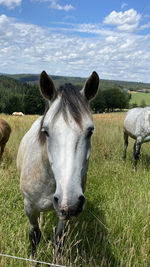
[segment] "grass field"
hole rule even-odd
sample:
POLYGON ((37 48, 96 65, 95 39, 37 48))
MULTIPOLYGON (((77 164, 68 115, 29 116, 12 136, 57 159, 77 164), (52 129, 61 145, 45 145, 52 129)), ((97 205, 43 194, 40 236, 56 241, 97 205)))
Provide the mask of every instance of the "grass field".
POLYGON ((136 93, 132 93, 132 97, 130 101, 130 103, 131 105, 136 103, 138 106, 141 106, 142 102, 144 101, 147 106, 150 106, 150 93, 142 93, 138 92, 136 93))
MULTIPOLYGON (((119 266, 124 267, 146 267, 150 266, 150 160, 150 144, 148 143, 142 146, 141 156, 136 174, 133 170, 132 159, 132 154, 133 140, 130 141, 127 153, 127 159, 125 163, 121 159, 123 151, 122 127, 125 113, 112 113, 108 114, 94 115, 95 127, 95 132, 92 138, 92 149, 88 174, 87 186, 85 195, 87 200, 86 207, 82 214, 75 220, 70 223, 64 249, 56 263, 72 267, 109 267, 107 266, 115 267, 119 266)), ((19 188, 19 178, 16 168, 16 156, 19 144, 22 137, 37 116, 12 117, 14 116, 1 116, 12 126, 12 133, 4 154, 3 160, 0 164, 0 239, 0 244, 2 253, 13 255, 26 258, 30 257, 30 247, 28 238, 29 224, 23 208, 23 200, 19 188)), ((57 222, 57 217, 54 211, 46 214, 46 221, 42 231, 42 239, 38 248, 38 260, 53 263, 53 258, 52 241, 53 235, 57 222)), ((34 266, 33 264, 13 259, 3 257, 1 260, 1 267, 15 267, 34 266)))

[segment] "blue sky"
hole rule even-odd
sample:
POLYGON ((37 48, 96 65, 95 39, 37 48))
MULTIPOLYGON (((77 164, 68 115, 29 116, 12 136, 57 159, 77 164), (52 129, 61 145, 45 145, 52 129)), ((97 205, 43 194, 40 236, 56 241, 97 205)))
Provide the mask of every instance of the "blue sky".
POLYGON ((88 77, 94 69, 102 79, 107 79, 122 80, 144 82, 150 82, 150 0, 144 0, 140 1, 134 0, 127 1, 97 0, 0 0, 0 73, 39 73, 45 69, 49 74, 58 75, 88 77))

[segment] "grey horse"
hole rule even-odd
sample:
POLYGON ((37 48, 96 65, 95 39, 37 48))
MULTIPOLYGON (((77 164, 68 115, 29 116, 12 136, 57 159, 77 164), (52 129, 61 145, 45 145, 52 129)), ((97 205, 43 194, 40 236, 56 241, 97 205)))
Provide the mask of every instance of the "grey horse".
POLYGON ((66 221, 78 215, 83 209, 85 205, 85 199, 84 195, 89 156, 90 156, 90 141, 94 128, 93 121, 88 103, 96 94, 98 90, 99 78, 96 72, 93 72, 86 82, 84 87, 80 92, 70 84, 63 86, 56 90, 52 80, 44 70, 40 76, 40 86, 42 95, 48 100, 49 105, 44 115, 36 120, 23 138, 18 151, 17 160, 17 165, 20 175, 20 186, 22 194, 24 198, 24 207, 30 223, 30 230, 29 237, 31 244, 31 250, 33 257, 41 237, 41 232, 39 228, 38 218, 40 217, 40 213, 54 208, 58 214, 59 220, 55 240, 56 245, 60 242, 56 241, 61 238, 62 234, 65 229, 66 221))
POLYGON ((150 107, 146 107, 144 108, 134 108, 128 111, 125 118, 124 123, 123 132, 124 130, 124 148, 123 159, 127 158, 126 157, 126 152, 128 145, 128 136, 136 140, 135 141, 133 150, 134 162, 134 166, 136 170, 138 160, 140 155, 140 151, 142 143, 150 141, 150 107))

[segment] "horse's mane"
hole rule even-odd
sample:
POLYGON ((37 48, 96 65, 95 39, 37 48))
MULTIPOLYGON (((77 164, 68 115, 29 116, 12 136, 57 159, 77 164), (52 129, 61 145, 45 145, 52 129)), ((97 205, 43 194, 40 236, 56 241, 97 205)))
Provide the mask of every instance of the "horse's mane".
MULTIPOLYGON (((65 121, 68 123, 68 113, 72 116, 75 121, 79 126, 81 129, 82 127, 82 114, 85 113, 90 113, 90 109, 88 104, 84 98, 76 87, 69 83, 66 84, 61 86, 60 86, 58 90, 57 89, 57 94, 61 96, 59 104, 53 117, 52 122, 54 123, 58 116, 61 114, 63 115, 65 121)), ((45 136, 41 131, 43 125, 44 119, 46 115, 49 108, 49 106, 47 106, 41 121, 41 124, 39 133, 40 141, 43 141, 43 138, 45 138, 45 136)))

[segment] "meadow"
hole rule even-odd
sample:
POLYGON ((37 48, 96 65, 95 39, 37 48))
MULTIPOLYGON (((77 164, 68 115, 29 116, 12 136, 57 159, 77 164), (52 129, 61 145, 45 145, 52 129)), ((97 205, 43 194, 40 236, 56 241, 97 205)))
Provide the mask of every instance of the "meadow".
MULTIPOLYGON (((132 156, 133 144, 133 140, 130 139, 126 162, 122 162, 123 146, 123 138, 122 127, 125 113, 114 113, 93 115, 95 124, 95 131, 92 138, 92 148, 89 166, 87 184, 85 196, 87 200, 85 209, 78 218, 69 223, 65 246, 55 263, 71 267, 129 267, 131 266, 146 267, 150 266, 150 143, 142 144, 141 157, 138 164, 137 173, 133 169, 133 160, 132 156)), ((19 187, 19 177, 16 168, 16 157, 19 144, 22 137, 28 129, 37 116, 31 116, 17 117, 1 115, 11 126, 12 130, 11 136, 8 142, 3 156, 3 160, 0 165, 0 245, 2 253, 26 258, 30 258, 30 246, 28 238, 29 228, 28 220, 24 212, 23 201, 19 187)), ((52 241, 57 221, 57 217, 55 212, 51 211, 46 214, 45 224, 42 229, 42 239, 38 248, 37 260, 54 263, 52 245, 52 241)), ((2 257, 1 262, 1 267, 15 267, 34 266, 33 264, 18 260, 2 257)))
POLYGON ((137 106, 141 106, 142 103, 145 103, 146 106, 150 106, 150 93, 145 93, 138 92, 130 94, 132 95, 132 97, 130 101, 130 105, 135 104, 136 102, 137 106))

